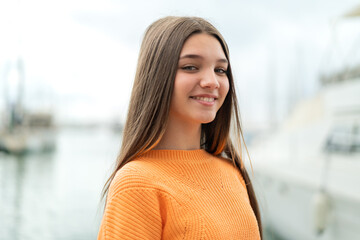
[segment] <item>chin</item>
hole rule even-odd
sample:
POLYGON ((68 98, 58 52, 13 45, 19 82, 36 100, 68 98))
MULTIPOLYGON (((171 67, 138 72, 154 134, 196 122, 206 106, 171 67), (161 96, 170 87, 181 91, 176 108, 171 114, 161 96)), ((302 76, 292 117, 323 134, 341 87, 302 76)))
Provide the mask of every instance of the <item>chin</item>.
POLYGON ((211 122, 214 121, 216 115, 212 116, 204 117, 206 116, 204 116, 199 119, 199 122, 203 124, 206 124, 211 122))

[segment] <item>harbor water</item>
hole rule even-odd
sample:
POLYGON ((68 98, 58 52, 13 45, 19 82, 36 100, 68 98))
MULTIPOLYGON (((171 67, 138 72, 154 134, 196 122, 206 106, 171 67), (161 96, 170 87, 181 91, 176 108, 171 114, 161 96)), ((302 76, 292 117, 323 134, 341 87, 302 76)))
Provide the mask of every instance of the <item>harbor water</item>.
MULTIPOLYGON (((100 202, 100 198, 102 187, 110 171, 119 150, 121 135, 102 128, 94 128, 92 129, 64 129, 57 132, 56 150, 51 153, 34 153, 21 156, 13 156, 0 153, 0 240, 87 240, 96 239, 102 215, 102 206, 100 202)), ((272 232, 266 239, 276 239, 272 232)))

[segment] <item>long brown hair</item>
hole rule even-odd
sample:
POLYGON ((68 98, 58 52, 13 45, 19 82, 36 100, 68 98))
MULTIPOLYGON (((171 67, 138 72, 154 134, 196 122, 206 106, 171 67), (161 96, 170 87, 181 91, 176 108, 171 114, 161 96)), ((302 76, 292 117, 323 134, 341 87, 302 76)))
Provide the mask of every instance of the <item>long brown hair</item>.
POLYGON ((202 124, 201 147, 213 155, 221 155, 231 159, 242 175, 245 181, 251 205, 257 219, 261 236, 262 236, 262 227, 259 209, 254 190, 247 172, 242 161, 242 147, 246 148, 240 122, 239 110, 229 58, 229 51, 226 43, 222 36, 213 25, 201 18, 195 17, 166 17, 156 21, 147 28, 141 47, 127 118, 124 129, 121 149, 113 172, 105 184, 103 191, 103 198, 107 195, 110 184, 118 170, 131 160, 147 151, 151 150, 161 139, 166 129, 176 72, 178 67, 179 56, 185 41, 192 35, 198 33, 206 33, 215 37, 220 43, 229 63, 227 71, 227 75, 229 82, 229 91, 213 122, 202 124), (236 130, 234 142, 229 133, 232 122, 236 130))

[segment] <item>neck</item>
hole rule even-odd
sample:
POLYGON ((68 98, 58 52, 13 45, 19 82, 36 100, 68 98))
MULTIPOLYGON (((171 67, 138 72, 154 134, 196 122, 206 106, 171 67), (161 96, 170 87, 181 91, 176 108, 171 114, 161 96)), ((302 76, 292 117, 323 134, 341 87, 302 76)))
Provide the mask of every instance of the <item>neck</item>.
POLYGON ((180 120, 176 119, 169 119, 168 125, 162 138, 159 142, 154 149, 163 149, 184 150, 191 150, 200 149, 201 125, 202 124, 190 124, 186 122, 180 120))

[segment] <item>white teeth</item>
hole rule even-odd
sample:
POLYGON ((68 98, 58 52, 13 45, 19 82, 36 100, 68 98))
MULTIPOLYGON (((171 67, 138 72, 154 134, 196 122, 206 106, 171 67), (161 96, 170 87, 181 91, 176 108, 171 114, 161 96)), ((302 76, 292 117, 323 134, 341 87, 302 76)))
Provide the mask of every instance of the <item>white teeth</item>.
POLYGON ((201 97, 192 97, 195 99, 208 102, 212 102, 216 99, 215 98, 201 97))

